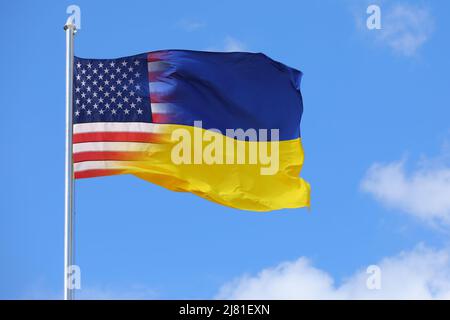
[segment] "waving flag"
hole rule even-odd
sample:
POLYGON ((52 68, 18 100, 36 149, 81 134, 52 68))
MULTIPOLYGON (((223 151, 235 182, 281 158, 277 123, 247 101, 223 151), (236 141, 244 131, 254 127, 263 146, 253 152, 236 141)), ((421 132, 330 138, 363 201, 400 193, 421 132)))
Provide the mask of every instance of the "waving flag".
POLYGON ((303 108, 300 90, 301 73, 261 54, 247 53, 218 53, 178 50, 165 50, 116 59, 86 59, 74 57, 73 153, 75 178, 86 178, 117 174, 131 174, 175 191, 190 192, 217 203, 241 209, 260 211, 309 206, 310 200, 310 187, 299 175, 303 162, 303 152, 300 135, 300 124, 303 108))

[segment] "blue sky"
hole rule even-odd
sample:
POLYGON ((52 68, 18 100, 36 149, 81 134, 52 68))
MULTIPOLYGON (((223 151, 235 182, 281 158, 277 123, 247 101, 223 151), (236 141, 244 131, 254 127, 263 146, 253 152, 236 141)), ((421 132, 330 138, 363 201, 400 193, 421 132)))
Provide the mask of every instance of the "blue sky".
MULTIPOLYGON (((76 294, 84 298, 119 298, 310 297, 394 297, 450 297, 449 225, 450 221, 449 75, 450 67, 449 21, 450 3, 442 1, 225 1, 130 1, 125 2, 95 1, 76 1, 82 12, 82 27, 75 39, 75 54, 82 57, 112 58, 161 49, 228 50, 262 52, 277 60, 303 71, 304 114, 301 128, 306 157, 302 175, 312 185, 312 208, 266 213, 244 212, 220 206, 189 194, 171 192, 131 176, 119 176, 78 181, 76 185, 76 261, 82 271, 82 290, 76 294), (361 282, 366 266, 378 264, 383 272, 383 290, 374 293, 363 291, 361 282), (368 30, 365 25, 368 4, 380 4, 382 16, 382 30, 368 30), (398 270, 416 290, 401 290, 398 270), (429 283, 438 283, 438 290, 426 291, 429 283)), ((2 5, 0 24, 1 50, 0 140, 2 148, 0 160, 0 298, 61 298, 63 288, 65 35, 62 29, 69 1, 11 1, 2 5)))

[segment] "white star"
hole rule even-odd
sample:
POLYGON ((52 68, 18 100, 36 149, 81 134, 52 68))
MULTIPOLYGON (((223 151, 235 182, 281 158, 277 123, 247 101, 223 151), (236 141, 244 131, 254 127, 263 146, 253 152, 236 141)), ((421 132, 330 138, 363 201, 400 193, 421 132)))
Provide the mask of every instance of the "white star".
POLYGON ((85 104, 82 104, 81 108, 84 109, 86 108, 85 104))
POLYGON ((110 64, 111 67, 113 68, 115 65, 116 64, 112 61, 110 64))
POLYGON ((111 110, 112 114, 116 114, 116 110, 114 109, 111 110))
POLYGON ((128 69, 129 72, 132 72, 133 70, 134 69, 130 66, 128 69))
POLYGON ((95 103, 93 106, 94 109, 97 109, 98 107, 99 106, 95 103))
POLYGON ((107 68, 105 68, 104 71, 105 74, 109 73, 109 69, 107 68))
POLYGON ((79 116, 80 115, 80 111, 77 110, 75 113, 76 116, 79 116))
POLYGON ((103 103, 104 102, 103 98, 99 98, 99 103, 103 103))
POLYGON ((134 96, 135 92, 133 91, 131 91, 129 92, 130 96, 134 96))
POLYGON ((97 95, 97 92, 93 92, 93 97, 97 97, 98 93, 97 95))
POLYGON ((105 82, 105 85, 109 85, 109 80, 105 80, 104 84, 105 82))
POLYGON ((90 80, 92 76, 90 75, 89 74, 86 78, 88 79, 86 80, 90 80))
POLYGON ((100 110, 99 111, 100 114, 104 114, 104 110, 102 109, 100 110))
POLYGON ((122 67, 123 65, 125 67, 127 64, 126 60, 125 62, 124 60, 122 63, 122 67))
POLYGON ((115 91, 115 87, 116 88, 113 84, 111 87, 111 91, 115 91))
POLYGON ((78 99, 76 99, 76 104, 79 104, 80 102, 80 100, 78 99))
POLYGON ((134 83, 134 80, 133 79, 129 79, 129 83, 132 84, 134 83))
POLYGON ((99 75, 99 79, 102 80, 103 80, 103 75, 99 75))
POLYGON ((135 60, 134 63, 136 66, 139 65, 139 61, 137 60, 135 60))
POLYGON ((137 73, 136 71, 135 76, 137 79, 140 75, 140 73, 138 72, 137 73))
POLYGON ((142 114, 143 112, 143 110, 141 109, 139 109, 137 110, 138 114, 142 114))
POLYGON ((128 88, 128 86, 126 85, 124 85, 122 86, 123 90, 127 90, 128 88))
POLYGON ((85 98, 86 96, 86 94, 84 92, 81 94, 82 98, 85 98))
POLYGON ((105 92, 104 96, 107 97, 109 97, 110 93, 109 92, 105 92))
POLYGON ((130 107, 131 105, 131 108, 135 108, 136 104, 135 106, 135 103, 131 103, 130 107))
POLYGON ((95 68, 93 71, 94 74, 97 74, 98 72, 97 68, 96 70, 95 68))
POLYGON ((128 102, 129 100, 126 96, 124 99, 124 102, 128 102))
POLYGON ((124 80, 127 76, 127 74, 123 73, 122 76, 122 77, 124 80))
POLYGON ((112 103, 115 103, 116 102, 116 98, 112 97, 111 100, 112 103))
POLYGON ((91 103, 91 98, 88 98, 87 101, 87 103, 91 103))
POLYGON ((106 103, 105 106, 105 108, 109 109, 110 108, 110 104, 108 103, 106 103))
POLYGON ((99 68, 103 68, 103 63, 100 62, 99 64, 99 68))
POLYGON ((91 110, 87 110, 87 115, 91 115, 92 111, 91 113, 91 110))
POLYGON ((140 85, 136 85, 135 88, 136 90, 140 90, 140 85))
POLYGON ((122 82, 119 78, 116 82, 119 86, 122 82))
POLYGON ((97 80, 94 80, 93 83, 93 85, 97 85, 98 81, 97 83, 97 80))
POLYGON ((101 91, 103 91, 103 86, 99 86, 98 90, 101 91))
POLYGON ((81 71, 83 75, 84 74, 86 73, 86 69, 82 69, 81 71))
POLYGON ((80 88, 78 86, 76 89, 76 92, 80 92, 80 88))
POLYGON ((77 68, 80 68, 81 67, 81 63, 79 61, 77 64, 77 68))
POLYGON ((140 98, 139 96, 137 99, 137 102, 141 102, 142 100, 141 96, 140 98))
POLYGON ((129 110, 127 109, 125 109, 124 112, 125 114, 129 114, 129 110))
POLYGON ((85 86, 86 82, 83 80, 81 83, 82 86, 85 86))
POLYGON ((81 77, 80 75, 77 75, 76 78, 78 81, 82 78, 81 77))
POLYGON ((91 87, 89 86, 86 88, 87 92, 91 92, 91 87))
POLYGON ((122 96, 122 92, 120 91, 119 91, 116 93, 118 94, 116 95, 121 97, 122 96))
POLYGON ((113 75, 112 73, 110 76, 111 79, 114 79, 115 77, 114 73, 113 75))
POLYGON ((121 109, 123 105, 122 103, 119 103, 118 106, 119 109, 121 109))
POLYGON ((88 63, 87 66, 89 69, 93 66, 92 65, 91 63, 88 63))
POLYGON ((116 69, 116 73, 119 73, 121 70, 118 66, 116 69))

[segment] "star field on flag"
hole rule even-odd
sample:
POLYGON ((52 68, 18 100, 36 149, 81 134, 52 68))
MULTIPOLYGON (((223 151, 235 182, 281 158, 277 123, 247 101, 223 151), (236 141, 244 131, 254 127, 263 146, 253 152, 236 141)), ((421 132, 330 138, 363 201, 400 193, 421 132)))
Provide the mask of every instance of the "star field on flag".
POLYGON ((100 60, 94 59, 84 59, 76 58, 74 68, 74 96, 73 103, 74 115, 73 120, 74 124, 80 123, 97 122, 151 122, 151 109, 149 97, 149 90, 147 64, 146 56, 134 56, 132 57, 117 59, 104 59, 100 60))

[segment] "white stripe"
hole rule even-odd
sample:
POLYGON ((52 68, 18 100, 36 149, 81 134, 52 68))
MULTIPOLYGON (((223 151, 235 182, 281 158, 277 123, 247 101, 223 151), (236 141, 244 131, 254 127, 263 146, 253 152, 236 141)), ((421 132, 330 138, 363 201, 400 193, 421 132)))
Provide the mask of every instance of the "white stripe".
POLYGON ((153 82, 149 82, 149 89, 151 94, 156 93, 168 94, 169 93, 174 89, 174 85, 167 82, 157 81, 153 82))
POLYGON ((148 71, 151 72, 162 72, 167 70, 170 68, 170 64, 166 63, 168 62, 159 61, 155 61, 153 62, 148 62, 148 71))
POLYGON ((107 169, 122 169, 126 167, 129 162, 131 165, 131 162, 123 161, 87 161, 85 162, 75 163, 74 166, 74 172, 86 171, 86 170, 107 169))
POLYGON ((168 103, 151 103, 151 107, 152 113, 164 114, 173 113, 176 111, 176 107, 174 104, 168 103))
POLYGON ((73 129, 74 134, 80 133, 101 132, 137 132, 156 133, 160 133, 164 132, 164 126, 159 124, 138 122, 98 122, 94 123, 84 123, 74 124, 73 129))
POLYGON ((129 142, 85 142, 83 143, 77 143, 73 145, 73 153, 86 152, 116 151, 132 152, 153 151, 161 150, 163 146, 156 144, 149 143, 129 142))

